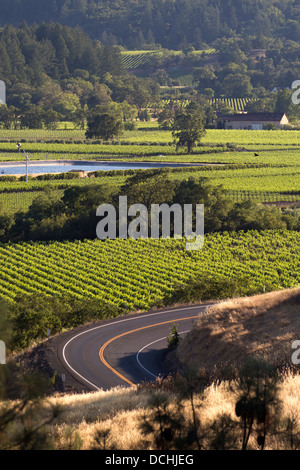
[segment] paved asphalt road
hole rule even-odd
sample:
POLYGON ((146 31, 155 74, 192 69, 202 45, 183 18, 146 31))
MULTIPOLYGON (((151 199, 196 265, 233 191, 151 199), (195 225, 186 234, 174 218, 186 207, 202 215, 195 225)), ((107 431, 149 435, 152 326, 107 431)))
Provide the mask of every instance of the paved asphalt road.
POLYGON ((67 372, 71 374, 78 381, 91 390, 101 389, 106 390, 119 385, 130 385, 143 381, 155 380, 158 375, 168 372, 163 368, 163 357, 167 347, 167 337, 174 321, 177 325, 179 333, 183 335, 190 330, 197 317, 203 313, 207 305, 172 308, 141 314, 127 316, 120 319, 114 319, 86 329, 73 335, 59 345, 58 355, 60 360, 67 372))

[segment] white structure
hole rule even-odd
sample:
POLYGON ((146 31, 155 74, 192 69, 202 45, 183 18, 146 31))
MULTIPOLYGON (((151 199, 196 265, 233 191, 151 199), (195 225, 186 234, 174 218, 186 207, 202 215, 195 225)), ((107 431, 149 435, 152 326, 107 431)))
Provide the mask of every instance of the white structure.
POLYGON ((268 124, 276 125, 274 126, 279 129, 285 125, 289 124, 289 119, 285 113, 267 113, 262 112, 250 113, 245 112, 237 114, 229 115, 219 115, 215 121, 215 127, 222 129, 239 129, 260 130, 262 129, 268 124))
POLYGON ((0 104, 6 104, 6 86, 4 81, 0 81, 0 104))

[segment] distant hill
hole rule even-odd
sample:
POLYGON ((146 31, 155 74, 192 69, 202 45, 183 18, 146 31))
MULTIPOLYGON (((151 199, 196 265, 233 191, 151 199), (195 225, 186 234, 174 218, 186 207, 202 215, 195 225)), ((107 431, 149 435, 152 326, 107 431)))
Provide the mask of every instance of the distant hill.
MULTIPOLYGON (((155 44, 170 49, 182 49, 190 45, 197 49, 201 49, 204 44, 212 44, 216 39, 235 34, 246 36, 274 38, 284 38, 298 42, 300 35, 300 0, 294 0, 262 0, 258 2, 253 0, 174 0, 90 0, 0 0, 1 16, 0 23, 3 27, 8 23, 18 27, 24 20, 29 24, 45 22, 54 22, 74 27, 78 25, 82 28, 94 39, 98 39, 105 43, 124 45, 128 49, 142 48, 146 45, 155 44)), ((262 47, 259 43, 256 47, 262 47)))

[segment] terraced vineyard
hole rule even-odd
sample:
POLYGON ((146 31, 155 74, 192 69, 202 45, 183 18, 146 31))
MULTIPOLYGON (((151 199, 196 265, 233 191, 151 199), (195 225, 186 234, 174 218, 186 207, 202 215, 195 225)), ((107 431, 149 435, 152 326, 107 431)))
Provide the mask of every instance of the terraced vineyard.
POLYGON ((211 100, 210 101, 211 105, 216 109, 219 109, 220 107, 224 107, 224 106, 233 108, 236 111, 244 111, 245 109, 246 104, 254 100, 250 98, 216 98, 211 100))
POLYGON ((0 247, 0 297, 12 302, 17 294, 39 293, 62 296, 66 294, 79 298, 97 298, 128 309, 146 309, 160 302, 178 283, 183 284, 192 279, 201 279, 201 275, 208 272, 219 279, 235 277, 248 278, 246 292, 262 292, 265 285, 267 289, 277 289, 296 286, 300 281, 300 261, 299 256, 300 234, 296 232, 268 231, 259 233, 255 232, 228 233, 207 235, 203 249, 195 252, 186 252, 183 240, 114 240, 100 241, 35 243, 5 244, 0 247))
MULTIPOLYGON (((122 60, 122 64, 125 69, 133 70, 147 66, 148 67, 166 62, 172 60, 183 53, 179 51, 166 50, 162 49, 163 50, 147 50, 125 51, 121 52, 122 60)), ((193 55, 197 56, 206 55, 210 56, 216 52, 215 49, 208 49, 206 50, 202 50, 194 51, 193 55)))
POLYGON ((20 211, 26 211, 32 203, 35 198, 40 195, 39 191, 20 191, 16 192, 4 192, 0 193, 0 204, 3 203, 5 208, 8 213, 14 213, 20 211))
MULTIPOLYGON (((250 98, 215 98, 210 100, 210 104, 216 111, 222 107, 229 107, 233 109, 237 112, 245 111, 246 104, 254 100, 250 98)), ((191 100, 185 100, 172 100, 173 105, 177 106, 181 106, 182 108, 187 107, 191 100)), ((162 100, 160 104, 163 108, 167 106, 172 102, 169 98, 168 100, 162 100)), ((154 103, 149 103, 148 108, 155 108, 160 107, 154 103)))
POLYGON ((148 104, 148 108, 156 109, 159 108, 168 107, 171 103, 176 107, 185 108, 190 102, 190 100, 186 99, 173 99, 175 100, 168 99, 164 99, 159 102, 161 103, 150 103, 148 104))
POLYGON ((122 64, 125 69, 129 69, 130 70, 140 68, 146 65, 150 67, 153 63, 153 59, 155 58, 162 57, 162 54, 157 51, 130 51, 126 52, 122 52, 122 64))

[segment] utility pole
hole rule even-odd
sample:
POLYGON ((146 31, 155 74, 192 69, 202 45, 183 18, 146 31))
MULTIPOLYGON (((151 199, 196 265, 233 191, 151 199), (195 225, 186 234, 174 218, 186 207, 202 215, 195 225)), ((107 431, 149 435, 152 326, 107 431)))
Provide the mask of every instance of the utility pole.
MULTIPOLYGON (((25 154, 26 160, 26 183, 28 183, 28 156, 25 150, 23 148, 23 153, 25 154)), ((18 150, 20 153, 21 149, 22 143, 21 145, 20 141, 17 145, 18 150)))

